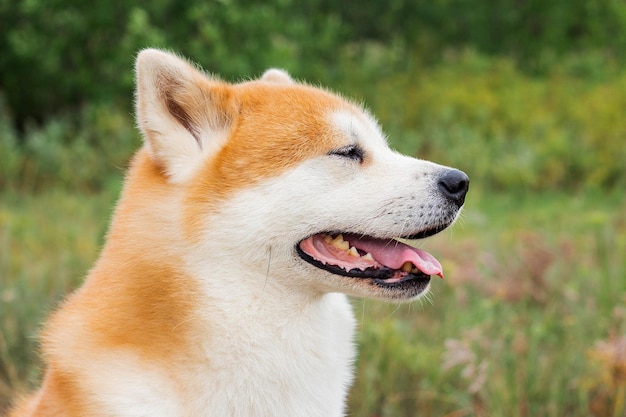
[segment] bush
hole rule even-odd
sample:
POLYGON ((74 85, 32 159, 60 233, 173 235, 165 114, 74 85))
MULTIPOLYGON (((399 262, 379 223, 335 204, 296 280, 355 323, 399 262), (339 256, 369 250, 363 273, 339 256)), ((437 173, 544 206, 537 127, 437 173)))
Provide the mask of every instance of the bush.
MULTIPOLYGON (((522 68, 541 74, 565 56, 579 53, 586 58, 591 53, 623 63, 626 40, 626 4, 621 0, 526 2, 515 0, 469 2, 458 0, 419 2, 404 0, 389 2, 340 2, 325 0, 255 2, 251 0, 156 0, 149 3, 133 0, 122 2, 88 2, 76 0, 0 0, 0 89, 6 98, 20 133, 31 120, 41 124, 48 118, 93 102, 125 100, 132 88, 132 64, 137 50, 149 46, 169 48, 193 58, 206 68, 229 78, 257 74, 270 66, 283 66, 304 78, 329 82, 341 68, 338 64, 345 49, 371 41, 408 53, 418 50, 421 60, 431 64, 440 62, 448 51, 469 47, 486 55, 511 57, 522 68)), ((580 61, 578 71, 598 72, 592 63, 580 61)))
POLYGON ((340 22, 332 17, 317 15, 311 10, 280 1, 270 4, 241 0, 209 1, 192 0, 188 1, 160 0, 151 2, 149 6, 137 0, 116 3, 61 0, 19 2, 0 0, 0 92, 4 93, 20 133, 31 122, 43 123, 47 119, 64 111, 74 110, 88 103, 111 101, 130 109, 125 98, 131 94, 133 81, 132 70, 135 54, 144 47, 158 47, 171 49, 194 59, 208 70, 229 78, 258 74, 270 66, 298 67, 302 75, 311 74, 311 68, 327 68, 328 60, 333 58, 333 45, 340 44, 340 22))
POLYGON ((572 74, 567 63, 555 68, 546 77, 536 78, 521 73, 510 59, 486 59, 470 50, 458 55, 450 56, 446 62, 430 70, 415 71, 381 80, 366 98, 391 134, 391 142, 403 152, 463 168, 479 183, 494 188, 532 189, 594 187, 615 187, 626 185, 626 148, 622 146, 626 132, 626 120, 622 116, 622 109, 626 108, 626 73, 622 72, 602 81, 592 82, 572 74))
POLYGON ((90 106, 84 108, 77 117, 63 116, 52 119, 40 127, 32 126, 26 128, 24 144, 18 144, 17 136, 4 112, 0 112, 0 188, 11 188, 24 191, 36 191, 53 187, 69 188, 86 191, 101 189, 120 176, 133 152, 140 142, 131 117, 114 108, 103 106, 90 106))

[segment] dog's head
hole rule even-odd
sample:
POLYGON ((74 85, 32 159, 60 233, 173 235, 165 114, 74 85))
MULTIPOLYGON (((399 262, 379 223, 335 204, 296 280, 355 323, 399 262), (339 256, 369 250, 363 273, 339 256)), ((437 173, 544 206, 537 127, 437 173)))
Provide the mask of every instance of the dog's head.
POLYGON ((161 204, 174 212, 171 216, 181 232, 176 244, 185 255, 188 267, 201 279, 230 280, 232 285, 257 285, 296 288, 303 291, 334 292, 392 300, 409 300, 427 291, 431 275, 443 276, 439 262, 427 252, 400 243, 393 238, 418 239, 437 234, 455 221, 463 204, 470 180, 460 171, 401 155, 391 150, 374 118, 361 107, 326 91, 294 82, 283 70, 268 70, 261 79, 237 84, 230 84, 211 78, 176 56, 156 50, 145 50, 139 55, 137 63, 137 118, 144 137, 144 164, 149 164, 160 179, 136 188, 150 190, 156 200, 164 196, 173 201, 161 204))

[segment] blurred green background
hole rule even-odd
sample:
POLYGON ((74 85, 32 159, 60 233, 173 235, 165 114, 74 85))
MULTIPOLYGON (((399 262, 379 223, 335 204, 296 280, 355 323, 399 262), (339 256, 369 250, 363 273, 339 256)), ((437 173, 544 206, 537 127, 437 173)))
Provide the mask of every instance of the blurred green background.
POLYGON ((267 67, 283 67, 298 79, 325 86, 365 103, 380 120, 392 146, 405 153, 463 169, 473 181, 462 220, 452 229, 424 244, 443 262, 447 280, 433 283, 433 294, 427 301, 401 307, 354 299, 359 325, 358 376, 349 401, 352 416, 626 416, 626 53, 626 3, 622 0, 443 0, 343 2, 324 0, 254 2, 249 0, 158 0, 152 1, 0 0, 0 415, 15 393, 36 385, 40 374, 36 337, 39 321, 77 284, 96 258, 128 159, 141 143, 132 118, 133 61, 139 49, 150 46, 173 50, 229 81, 258 77, 267 67))

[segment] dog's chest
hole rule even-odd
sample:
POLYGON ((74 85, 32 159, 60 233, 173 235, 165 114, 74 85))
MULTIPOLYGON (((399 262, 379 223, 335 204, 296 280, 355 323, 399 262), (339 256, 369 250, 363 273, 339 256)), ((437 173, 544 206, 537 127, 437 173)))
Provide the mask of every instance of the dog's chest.
POLYGON ((209 362, 193 376, 197 379, 196 387, 203 387, 195 395, 203 400, 197 404, 198 410, 212 408, 216 415, 243 416, 259 415, 278 416, 343 415, 346 391, 352 381, 353 344, 354 320, 350 306, 344 295, 330 294, 320 305, 308 308, 300 314, 271 318, 272 322, 266 321, 267 317, 239 317, 236 324, 225 320, 222 324, 221 337, 214 340, 208 347, 209 362))
POLYGON ((294 314, 290 317, 276 317, 273 324, 255 317, 241 317, 223 320, 219 325, 219 335, 206 346, 207 361, 189 369, 189 379, 179 382, 185 389, 181 396, 188 400, 181 405, 186 409, 185 415, 272 416, 309 416, 313 415, 336 416, 343 415, 347 390, 352 381, 352 369, 355 352, 353 341, 354 320, 350 306, 344 294, 329 294, 323 303, 300 315, 294 314))

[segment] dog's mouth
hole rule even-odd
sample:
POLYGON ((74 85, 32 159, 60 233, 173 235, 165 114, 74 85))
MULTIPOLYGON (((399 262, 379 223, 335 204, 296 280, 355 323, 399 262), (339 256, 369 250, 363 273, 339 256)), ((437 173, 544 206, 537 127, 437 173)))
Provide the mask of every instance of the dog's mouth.
MULTIPOLYGON (((426 287, 433 275, 443 278, 443 272, 441 264, 432 255, 425 251, 406 244, 394 239, 384 239, 353 234, 331 233, 321 233, 309 237, 299 242, 296 248, 299 255, 302 259, 319 268, 338 275, 355 278, 365 278, 373 280, 376 284, 386 287, 394 287, 404 285, 410 282, 426 287)), ((439 229, 405 237, 404 239, 413 239, 426 237, 439 232, 439 229)))

